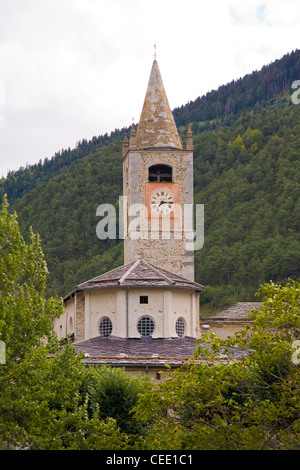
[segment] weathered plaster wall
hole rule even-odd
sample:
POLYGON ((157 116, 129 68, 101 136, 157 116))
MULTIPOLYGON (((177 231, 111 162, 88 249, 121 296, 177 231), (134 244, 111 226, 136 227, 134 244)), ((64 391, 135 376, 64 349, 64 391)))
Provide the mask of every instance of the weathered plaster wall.
POLYGON ((60 339, 66 337, 68 333, 75 333, 75 340, 80 341, 99 336, 99 325, 104 316, 110 318, 113 326, 112 335, 119 337, 130 337, 141 338, 137 327, 139 319, 143 316, 148 316, 153 319, 155 326, 152 338, 177 337, 175 326, 178 318, 183 318, 186 325, 185 336, 198 337, 200 332, 199 325, 199 295, 189 290, 176 290, 169 288, 119 288, 115 289, 99 289, 76 292, 74 298, 65 302, 65 314, 59 319, 55 319, 55 327, 60 339), (140 296, 148 296, 148 303, 140 303, 140 296), (71 324, 73 332, 69 329, 71 324))
POLYGON ((71 298, 64 303, 64 313, 58 318, 54 319, 53 326, 54 324, 54 329, 57 335, 59 340, 65 338, 69 335, 71 335, 74 333, 75 311, 75 299, 71 298))

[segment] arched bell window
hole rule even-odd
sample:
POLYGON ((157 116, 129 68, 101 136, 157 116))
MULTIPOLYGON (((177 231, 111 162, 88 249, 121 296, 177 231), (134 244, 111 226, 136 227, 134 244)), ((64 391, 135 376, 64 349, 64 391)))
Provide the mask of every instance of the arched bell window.
POLYGON ((167 165, 158 164, 150 167, 149 168, 149 182, 172 182, 172 167, 171 167, 167 165))

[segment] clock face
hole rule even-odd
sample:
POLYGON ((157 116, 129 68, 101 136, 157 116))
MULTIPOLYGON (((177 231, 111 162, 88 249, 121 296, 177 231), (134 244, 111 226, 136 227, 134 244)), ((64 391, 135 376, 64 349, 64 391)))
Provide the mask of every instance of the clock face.
POLYGON ((159 189, 158 188, 152 192, 150 196, 150 199, 151 211, 159 215, 164 215, 168 214, 174 210, 174 196, 172 192, 167 188, 163 188, 159 189))
POLYGON ((179 218, 179 187, 178 183, 174 183, 166 182, 163 183, 159 182, 147 182, 145 186, 145 196, 147 212, 149 218, 154 217, 162 217, 179 218))

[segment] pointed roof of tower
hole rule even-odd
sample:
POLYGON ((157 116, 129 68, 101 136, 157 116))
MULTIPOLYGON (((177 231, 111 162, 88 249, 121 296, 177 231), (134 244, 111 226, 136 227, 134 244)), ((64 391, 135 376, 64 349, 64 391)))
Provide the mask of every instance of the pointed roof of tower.
POLYGON ((168 101, 158 65, 156 60, 154 60, 148 84, 147 90, 141 115, 137 130, 137 148, 154 148, 169 147, 182 149, 182 145, 168 101))

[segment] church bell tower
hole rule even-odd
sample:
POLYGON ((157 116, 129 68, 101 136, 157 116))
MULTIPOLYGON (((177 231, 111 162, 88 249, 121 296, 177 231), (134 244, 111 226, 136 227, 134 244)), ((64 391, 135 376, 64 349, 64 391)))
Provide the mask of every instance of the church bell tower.
POLYGON ((190 127, 186 137, 186 145, 184 149, 173 118, 164 87, 157 61, 154 60, 139 122, 137 128, 133 125, 129 137, 125 136, 123 147, 123 179, 124 213, 124 264, 140 259, 193 281, 194 277, 193 224, 193 141, 190 127))

